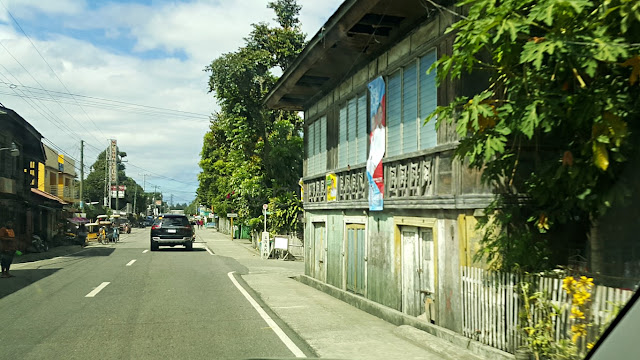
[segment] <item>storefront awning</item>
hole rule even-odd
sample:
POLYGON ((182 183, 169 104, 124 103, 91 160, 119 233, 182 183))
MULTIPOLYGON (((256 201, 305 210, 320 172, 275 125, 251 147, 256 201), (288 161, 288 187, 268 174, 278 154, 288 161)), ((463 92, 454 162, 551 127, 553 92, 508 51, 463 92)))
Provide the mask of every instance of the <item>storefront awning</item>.
POLYGON ((60 204, 61 205, 66 205, 69 203, 56 196, 40 190, 36 188, 31 188, 31 192, 39 196, 48 200, 56 202, 60 204))
POLYGON ((85 218, 79 217, 76 217, 67 219, 70 223, 77 224, 75 225, 85 224, 89 223, 89 220, 85 218))

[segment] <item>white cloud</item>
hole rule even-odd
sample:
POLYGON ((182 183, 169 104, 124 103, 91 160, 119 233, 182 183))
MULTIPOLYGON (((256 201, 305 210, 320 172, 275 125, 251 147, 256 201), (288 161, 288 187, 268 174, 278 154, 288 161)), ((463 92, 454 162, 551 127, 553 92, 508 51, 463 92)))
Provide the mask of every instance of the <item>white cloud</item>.
MULTIPOLYGON (((73 34, 99 30, 109 39, 122 39, 135 46, 131 51, 110 49, 81 38, 72 38, 64 29, 50 28, 46 33, 29 34, 34 44, 71 93, 210 115, 217 107, 213 95, 207 93, 207 74, 201 70, 221 53, 234 51, 241 46, 253 23, 272 20, 274 13, 266 8, 267 0, 207 2, 154 2, 150 5, 108 3, 91 11, 84 1, 43 1, 31 0, 3 1, 25 28, 40 20, 37 16, 59 16, 64 27, 74 30, 73 34), (179 52, 187 57, 166 56, 149 59, 143 54, 148 51, 179 52)), ((46 101, 46 92, 41 101, 23 100, 10 94, 29 95, 0 83, 0 101, 6 106, 14 109, 29 121, 47 138, 73 155, 77 157, 80 136, 88 142, 85 161, 89 165, 93 164, 99 148, 106 147, 106 137, 117 138, 121 149, 127 152, 130 163, 148 170, 184 182, 174 183, 150 175, 147 182, 167 188, 195 191, 197 184, 198 162, 204 133, 208 130, 208 121, 116 111, 115 104, 110 110, 87 106, 89 99, 77 98, 84 105, 84 110, 74 105, 46 101), (65 122, 77 135, 59 129, 57 122, 65 122)), ((19 64, 0 46, 0 81, 66 92, 26 38, 6 20, 0 26, 0 41, 23 66, 19 64), (28 75, 22 66, 28 70, 40 85, 28 75)), ((337 0, 327 1, 303 0, 301 16, 304 31, 310 38, 342 2, 337 0)), ((128 175, 140 180, 142 170, 129 165, 128 175)), ((189 201, 194 197, 183 193, 184 197, 174 196, 175 201, 189 201)), ((0 22, 7 13, 1 8, 0 22)))

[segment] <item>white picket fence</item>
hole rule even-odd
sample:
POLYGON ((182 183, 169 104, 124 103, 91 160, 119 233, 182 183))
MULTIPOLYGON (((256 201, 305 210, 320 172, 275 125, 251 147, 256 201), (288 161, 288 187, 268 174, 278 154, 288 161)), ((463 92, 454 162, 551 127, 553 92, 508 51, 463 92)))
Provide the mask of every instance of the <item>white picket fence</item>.
MULTIPOLYGON (((514 274, 488 271, 472 267, 461 267, 461 291, 463 315, 463 335, 493 347, 512 353, 525 342, 521 333, 519 314, 522 310, 522 302, 518 292, 519 276, 514 274)), ((625 304, 632 295, 632 291, 602 286, 596 286, 592 293, 591 312, 591 325, 587 338, 587 342, 594 341, 601 330, 600 326, 606 323, 612 312, 615 304, 625 304)), ((556 341, 562 338, 569 338, 569 331, 571 324, 569 317, 571 300, 562 288, 562 279, 545 277, 528 277, 528 281, 533 283, 536 289, 545 292, 556 306, 566 306, 567 310, 554 320, 556 341)))

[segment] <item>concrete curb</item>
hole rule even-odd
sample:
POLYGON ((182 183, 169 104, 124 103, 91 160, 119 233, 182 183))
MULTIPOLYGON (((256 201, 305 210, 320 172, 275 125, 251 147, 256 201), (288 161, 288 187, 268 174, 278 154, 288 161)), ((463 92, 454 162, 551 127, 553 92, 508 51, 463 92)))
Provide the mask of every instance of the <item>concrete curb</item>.
MULTIPOLYGON (((466 349, 474 354, 487 359, 508 360, 514 360, 515 356, 506 352, 499 350, 463 336, 450 330, 428 323, 362 297, 348 292, 328 284, 323 283, 306 275, 298 275, 295 279, 304 284, 326 293, 355 307, 395 325, 401 326, 408 325, 432 335, 445 340, 460 348, 466 349)), ((404 330, 399 330, 401 334, 409 333, 404 330)), ((416 334, 412 332, 411 338, 415 338, 416 334)))
POLYGON ((444 359, 457 360, 482 360, 479 356, 466 349, 463 350, 459 347, 443 339, 439 341, 434 341, 434 336, 412 326, 406 325, 401 325, 394 329, 394 334, 406 339, 416 345, 439 355, 444 359))

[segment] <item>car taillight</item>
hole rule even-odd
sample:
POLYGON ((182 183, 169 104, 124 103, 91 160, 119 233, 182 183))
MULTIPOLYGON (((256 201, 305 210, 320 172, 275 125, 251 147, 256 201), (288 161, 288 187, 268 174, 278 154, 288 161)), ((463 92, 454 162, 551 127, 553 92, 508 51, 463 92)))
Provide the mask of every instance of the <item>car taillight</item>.
POLYGON ((190 230, 192 229, 191 225, 186 225, 186 228, 190 230))
POLYGON ((160 227, 160 225, 153 225, 151 229, 154 230, 161 228, 160 227))

